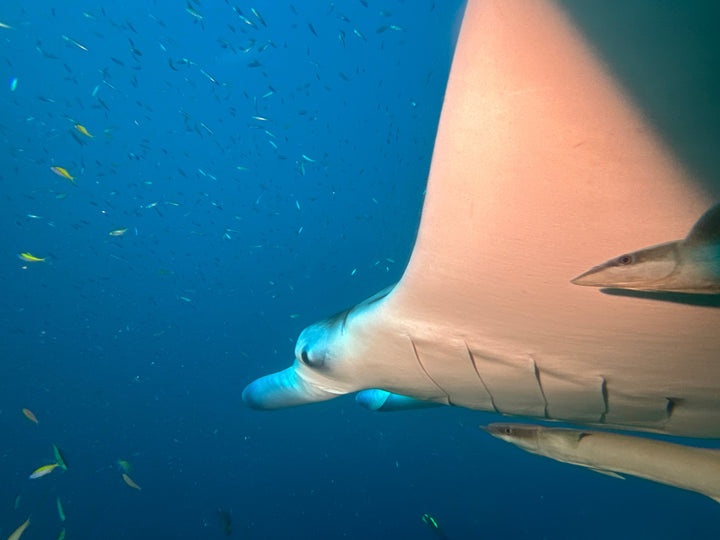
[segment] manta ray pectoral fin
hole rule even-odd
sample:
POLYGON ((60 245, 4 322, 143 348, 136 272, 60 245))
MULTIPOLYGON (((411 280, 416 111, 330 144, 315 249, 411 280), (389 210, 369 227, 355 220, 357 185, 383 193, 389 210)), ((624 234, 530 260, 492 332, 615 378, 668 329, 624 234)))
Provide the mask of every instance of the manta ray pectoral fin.
POLYGON ((260 378, 252 382, 243 390, 242 397, 244 403, 251 408, 258 410, 272 410, 332 399, 339 394, 324 389, 310 383, 299 376, 294 365, 289 368, 260 378))
POLYGON ((385 412, 429 408, 434 407, 443 406, 444 404, 421 400, 379 389, 371 389, 360 391, 356 396, 356 402, 365 408, 372 411, 385 412))

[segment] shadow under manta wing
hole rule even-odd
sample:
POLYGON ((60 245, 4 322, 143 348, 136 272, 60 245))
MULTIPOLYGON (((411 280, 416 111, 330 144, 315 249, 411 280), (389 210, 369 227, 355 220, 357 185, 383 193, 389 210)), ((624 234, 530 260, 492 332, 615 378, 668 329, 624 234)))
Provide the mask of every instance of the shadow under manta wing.
POLYGON ((683 236, 710 202, 700 186, 680 168, 554 2, 539 0, 469 0, 457 44, 438 129, 418 236, 408 267, 398 285, 382 300, 350 311, 342 328, 320 321, 299 336, 295 363, 285 371, 259 379, 246 388, 243 397, 252 407, 266 409, 312 402, 371 387, 415 399, 499 412, 572 422, 698 436, 720 436, 720 312, 684 303, 639 301, 633 297, 604 295, 568 282, 578 269, 623 251, 630 233, 634 244, 648 245, 683 236))
POLYGON ((599 291, 608 295, 642 299, 683 304, 702 307, 716 308, 720 308, 720 296, 716 294, 699 294, 666 292, 642 291, 626 289, 612 288, 603 288, 599 291))

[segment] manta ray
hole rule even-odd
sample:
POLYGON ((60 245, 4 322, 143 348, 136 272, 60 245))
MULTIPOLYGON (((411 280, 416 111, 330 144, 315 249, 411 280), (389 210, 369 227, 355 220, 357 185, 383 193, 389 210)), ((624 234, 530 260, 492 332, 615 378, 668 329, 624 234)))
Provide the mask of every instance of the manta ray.
POLYGON ((360 402, 378 410, 447 405, 578 425, 700 437, 720 437, 720 309, 713 305, 634 295, 614 295, 570 282, 588 268, 622 253, 684 237, 703 214, 716 203, 707 187, 683 168, 564 13, 551 0, 470 0, 467 4, 451 68, 434 147, 418 235, 410 259, 400 281, 346 311, 309 326, 298 336, 293 366, 250 383, 243 392, 243 402, 255 409, 275 409, 325 400, 357 391, 360 402))

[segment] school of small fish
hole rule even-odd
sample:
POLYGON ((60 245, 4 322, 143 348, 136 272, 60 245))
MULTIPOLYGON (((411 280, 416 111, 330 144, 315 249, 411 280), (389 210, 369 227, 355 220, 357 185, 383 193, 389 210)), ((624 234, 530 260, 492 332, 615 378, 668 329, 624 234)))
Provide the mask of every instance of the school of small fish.
MULTIPOLYGON (((405 28, 394 21, 395 13, 386 9, 374 10, 363 0, 352 6, 329 5, 320 13, 293 5, 240 6, 229 3, 216 6, 196 0, 186 0, 181 21, 167 22, 154 9, 133 19, 117 18, 101 5, 83 12, 62 34, 29 36, 36 60, 54 80, 25 99, 39 101, 39 109, 22 124, 46 131, 44 139, 77 142, 76 150, 55 154, 48 145, 41 155, 30 157, 31 138, 15 137, 12 148, 24 154, 29 169, 45 163, 51 172, 92 198, 88 204, 89 217, 72 225, 76 230, 94 226, 97 216, 111 216, 123 226, 108 230, 109 237, 133 236, 136 243, 155 234, 149 209, 160 218, 190 216, 205 205, 218 209, 217 220, 198 231, 192 219, 186 219, 186 236, 200 235, 227 241, 243 240, 250 250, 280 248, 261 236, 248 239, 237 223, 246 219, 242 214, 226 215, 220 196, 219 181, 245 183, 251 175, 260 177, 260 189, 250 196, 247 207, 255 211, 262 209, 268 193, 286 188, 270 178, 263 179, 263 162, 268 159, 287 166, 287 177, 298 176, 305 182, 289 200, 298 212, 295 237, 308 234, 307 224, 301 221, 316 194, 310 183, 326 177, 341 148, 320 148, 313 141, 323 134, 321 108, 289 110, 282 103, 298 91, 330 94, 361 76, 362 67, 350 65, 336 74, 325 71, 323 55, 329 43, 336 52, 361 51, 369 42, 401 41, 405 28), (133 178, 133 162, 141 161, 158 149, 167 158, 158 164, 158 178, 133 180, 123 188, 137 193, 133 207, 117 206, 122 176, 133 178), (176 120, 164 120, 161 128, 153 124, 154 115, 163 114, 163 100, 149 101, 154 92, 143 80, 145 71, 161 78, 165 93, 184 96, 182 109, 170 112, 176 120), (202 56, 183 44, 191 36, 203 41, 213 31, 214 55, 202 56), (117 132, 132 130, 138 144, 118 151, 112 148, 117 132), (168 190, 154 187, 173 184, 175 178, 192 181, 198 188, 189 191, 182 189, 167 198, 168 190), (107 56, 95 57, 109 35, 124 42, 107 56), (288 65, 304 66, 296 78, 288 78, 276 65, 280 58, 288 65), (220 105, 214 117, 202 118, 208 98, 220 105), (287 47, 288 30, 293 30, 303 47, 287 47), (52 96, 54 88, 75 93, 74 100, 52 96), (236 163, 231 171, 223 170, 228 154, 236 163), (188 144, 177 144, 181 137, 189 141, 190 150, 177 153, 188 144), (288 128, 294 116, 297 134, 288 128), (232 80, 242 78, 242 87, 232 80), (238 68, 247 72, 238 77, 238 68), (275 11, 284 10, 282 18, 275 11), (153 193, 163 194, 153 200, 153 193)), ((46 178, 35 187, 59 202, 77 195, 46 178)), ((97 244, 82 247, 94 254, 133 265, 125 258, 97 235, 97 244)), ((22 38, 16 31, 23 21, 1 21, 0 28, 10 40, 22 38)), ((60 205, 49 219, 28 212, 28 216, 55 228, 64 208, 60 205)), ((9 81, 10 91, 21 99, 21 77, 15 75, 9 81)), ((48 259, 23 250, 18 257, 25 262, 42 262, 48 259)), ((0 134, 22 134, 0 124, 0 134)), ((377 260, 374 266, 390 272, 390 265, 377 260)), ((60 19, 60 9, 51 9, 51 17, 60 19)), ((27 246, 40 251, 47 246, 27 246)), ((268 205, 271 215, 278 211, 268 205)))
MULTIPOLYGON (((47 9, 46 26, 22 18, 23 10, 10 14, 0 5, 0 37, 4 38, 2 55, 8 75, 2 79, 0 137, 12 160, 8 173, 24 180, 18 192, 5 195, 17 207, 15 245, 6 260, 43 286, 43 276, 59 270, 72 274, 87 261, 101 261, 108 269, 106 279, 128 272, 173 284, 172 303, 192 311, 202 295, 185 282, 163 240, 171 237, 204 246, 207 260, 216 265, 230 252, 253 258, 275 258, 280 249, 293 250, 297 242, 327 232, 316 201, 355 197, 354 186, 364 186, 368 179, 406 175, 401 151, 394 146, 400 138, 394 119, 396 106, 404 115, 415 116, 417 104, 415 96, 394 96, 380 84, 363 90, 377 95, 365 112, 381 123, 377 144, 364 152, 397 153, 398 170, 391 174, 360 161, 342 161, 356 127, 326 114, 325 100, 347 110, 357 106, 357 99, 345 99, 353 84, 368 85, 366 72, 373 60, 364 53, 370 45, 378 51, 404 41, 403 16, 363 0, 346 4, 331 1, 322 7, 262 2, 255 4, 186 0, 172 7, 152 4, 126 17, 116 6, 97 4, 83 8, 61 5, 47 9), (279 215, 291 221, 286 234, 275 235, 271 227, 255 226, 256 215, 277 224, 279 215), (348 57, 340 69, 331 60, 331 54, 348 57), (328 129, 338 129, 328 145, 328 129)), ((27 464, 18 476, 39 490, 47 486, 60 523, 59 540, 75 518, 72 501, 54 491, 56 483, 72 474, 57 446, 52 444, 53 454, 27 464)), ((122 458, 110 467, 125 490, 141 497, 152 487, 122 458)), ((379 257, 346 269, 345 275, 391 271, 396 259, 379 257)), ((49 423, 47 412, 20 409, 28 430, 44 430, 49 423)), ((366 220, 376 204, 392 204, 393 188, 385 194, 365 199, 355 218, 366 220)), ((261 293, 271 300, 293 292, 293 285, 268 279, 261 293)), ((419 82, 444 85, 443 74, 419 73, 419 82)), ((37 516, 23 495, 17 496, 14 510, 37 516)), ((155 339, 165 339, 169 326, 159 325, 150 332, 155 339)), ((31 523, 29 517, 8 538, 18 540, 31 523)), ((429 155, 433 139, 421 139, 422 155, 429 155)), ((74 286, 81 301, 88 299, 79 278, 74 286)), ((134 331, 128 323, 119 332, 134 331)))
MULTIPOLYGON (((36 480, 47 476, 57 470, 68 471, 68 467, 61 451, 57 445, 53 443, 52 446, 54 461, 37 467, 28 477, 29 480, 36 480)), ((132 466, 130 462, 119 458, 116 462, 119 468, 120 476, 126 485, 138 491, 142 489, 129 475, 132 470, 132 466)), ((56 507, 58 518, 61 522, 65 522, 67 517, 59 494, 56 498, 56 507)), ((40 425, 35 413, 28 408, 22 408, 21 412, 24 417, 35 425, 40 425)), ((23 523, 10 535, 9 540, 15 538, 19 538, 30 524, 29 518, 23 523)), ((14 505, 14 509, 17 510, 22 506, 23 500, 22 495, 18 495, 15 499, 14 505)), ((66 534, 66 530, 64 526, 60 531, 58 539, 64 538, 66 534)))

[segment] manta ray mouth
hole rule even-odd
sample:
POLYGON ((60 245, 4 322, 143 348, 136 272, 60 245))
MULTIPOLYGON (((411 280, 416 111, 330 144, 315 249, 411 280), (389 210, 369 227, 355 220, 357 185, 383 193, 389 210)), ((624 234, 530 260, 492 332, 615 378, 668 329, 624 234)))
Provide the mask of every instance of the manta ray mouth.
POLYGON ((243 390, 242 397, 244 403, 251 408, 257 410, 273 410, 332 399, 342 392, 334 392, 322 388, 305 380, 299 375, 295 365, 285 370, 262 377, 252 382, 243 390))

